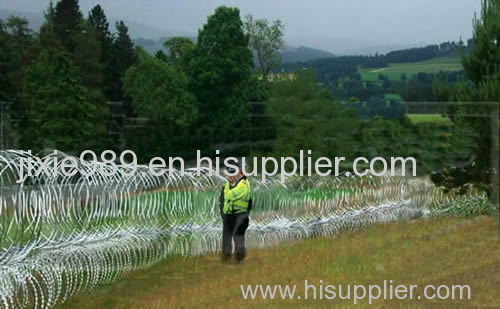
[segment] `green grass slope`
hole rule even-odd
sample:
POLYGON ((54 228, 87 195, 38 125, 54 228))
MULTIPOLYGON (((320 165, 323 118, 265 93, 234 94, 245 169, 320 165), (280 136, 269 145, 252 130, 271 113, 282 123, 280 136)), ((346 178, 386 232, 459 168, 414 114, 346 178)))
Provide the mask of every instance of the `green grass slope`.
MULTIPOLYGON (((423 287, 427 285, 469 285, 471 289, 471 300, 435 300, 416 299, 411 301, 378 299, 373 304, 375 308, 395 307, 400 308, 449 308, 456 307, 467 308, 476 307, 493 308, 498 306, 498 288, 500 284, 500 239, 497 227, 492 217, 479 217, 457 218, 453 217, 374 225, 360 231, 342 234, 335 238, 314 238, 279 247, 259 250, 249 250, 248 258, 242 266, 221 265, 217 256, 213 255, 197 257, 173 257, 150 269, 135 272, 113 284, 73 299, 59 308, 255 308, 263 306, 274 308, 286 308, 291 305, 310 308, 329 308, 333 306, 352 307, 353 300, 304 300, 304 281, 319 286, 321 279, 324 285, 371 284, 383 285, 384 280, 393 280, 395 285, 418 285, 416 296, 423 294, 423 287), (296 285, 296 295, 302 295, 302 300, 244 300, 239 286, 248 284, 296 285)), ((369 307, 366 299, 361 302, 361 308, 369 307)))
POLYGON ((377 81, 380 74, 387 76, 391 80, 400 80, 403 73, 407 75, 408 78, 421 72, 426 73, 437 73, 441 71, 459 71, 463 69, 459 57, 440 57, 424 61, 412 63, 393 63, 384 68, 360 68, 359 71, 364 81, 377 81))

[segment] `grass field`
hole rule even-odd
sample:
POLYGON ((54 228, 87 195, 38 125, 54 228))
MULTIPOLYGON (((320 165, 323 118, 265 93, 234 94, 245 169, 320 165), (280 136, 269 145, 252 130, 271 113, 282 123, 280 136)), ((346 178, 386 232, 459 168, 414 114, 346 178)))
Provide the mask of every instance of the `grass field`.
POLYGON ((359 71, 364 81, 377 81, 380 73, 386 76, 391 80, 400 80, 403 73, 405 73, 408 78, 420 72, 429 73, 437 73, 441 71, 457 71, 462 70, 462 66, 458 57, 440 57, 424 61, 412 63, 395 63, 389 64, 389 66, 385 68, 361 68, 359 71))
POLYGON ((437 123, 450 122, 450 120, 448 117, 438 114, 407 114, 408 118, 415 124, 420 123, 437 123))
MULTIPOLYGON (((445 218, 373 225, 358 232, 345 233, 335 238, 314 238, 275 248, 249 251, 248 260, 241 266, 221 265, 217 256, 213 255, 198 257, 174 257, 150 269, 133 273, 112 285, 102 287, 88 295, 82 295, 65 304, 60 308, 237 308, 258 307, 283 308, 292 305, 329 308, 333 305, 352 306, 352 300, 243 300, 239 284, 280 284, 297 285, 297 295, 304 295, 304 280, 319 286, 321 280, 325 284, 382 284, 384 280, 393 280, 395 284, 415 284, 422 287, 429 284, 438 285, 466 284, 471 287, 471 300, 413 300, 413 302, 396 300, 378 300, 373 305, 380 308, 392 305, 399 308, 500 307, 498 288, 500 284, 500 240, 498 228, 490 217, 458 218, 445 218)), ((368 302, 364 301, 360 307, 368 307, 368 302)))

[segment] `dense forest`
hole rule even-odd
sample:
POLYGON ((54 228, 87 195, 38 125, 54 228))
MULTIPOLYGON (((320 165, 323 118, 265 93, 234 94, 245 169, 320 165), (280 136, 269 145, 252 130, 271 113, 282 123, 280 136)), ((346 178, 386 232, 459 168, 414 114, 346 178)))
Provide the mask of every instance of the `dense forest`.
POLYGON ((400 80, 390 80, 381 73, 378 81, 363 81, 358 69, 363 68, 384 68, 395 63, 413 63, 441 57, 458 57, 469 52, 473 47, 473 40, 469 39, 466 46, 463 42, 445 42, 438 45, 430 45, 425 47, 394 51, 381 55, 377 54, 370 56, 350 56, 332 57, 288 64, 284 64, 275 72, 292 72, 305 68, 314 70, 318 75, 319 80, 331 90, 337 98, 347 100, 353 97, 362 101, 367 101, 373 96, 378 96, 390 93, 396 93, 400 95, 407 101, 434 101, 435 98, 432 93, 432 83, 436 80, 445 80, 451 83, 467 80, 467 76, 463 71, 430 73, 420 72, 412 76, 403 75, 400 80))
POLYGON ((89 147, 97 150, 135 148, 143 159, 151 156, 181 154, 198 146, 202 149, 215 141, 205 137, 232 127, 248 128, 250 120, 249 101, 258 100, 257 79, 253 74, 253 62, 248 35, 244 32, 238 9, 221 7, 210 17, 194 42, 186 38, 173 38, 166 42, 168 53, 157 53, 155 57, 133 44, 127 25, 122 21, 117 22, 112 29, 102 8, 98 5, 85 15, 80 11, 78 0, 61 0, 55 4, 51 3, 45 12, 45 21, 38 33, 31 30, 26 19, 13 16, 0 21, 1 76, 0 80, 2 115, 11 120, 3 125, 7 133, 2 142, 36 151, 55 148, 76 154, 89 147), (224 38, 223 31, 235 31, 236 35, 224 38), (148 142, 144 143, 144 136, 148 136, 148 142))
MULTIPOLYGON (((151 53, 135 45, 123 20, 111 25, 99 4, 85 14, 81 11, 77 0, 60 0, 55 4, 51 3, 44 13, 45 20, 39 31, 33 31, 25 19, 13 16, 0 21, 0 98, 2 104, 2 146, 39 150, 58 149, 75 155, 87 148, 96 151, 134 149, 142 163, 153 157, 183 156, 188 159, 194 157, 196 149, 208 152, 218 149, 224 154, 245 156, 259 154, 279 156, 296 154, 297 149, 315 149, 315 156, 387 156, 396 153, 401 156, 414 156, 425 162, 422 171, 429 172, 449 162, 468 164, 489 153, 489 130, 478 122, 461 117, 464 108, 436 108, 427 104, 405 103, 421 101, 498 101, 499 48, 489 39, 498 29, 489 26, 491 13, 483 11, 483 17, 475 21, 474 37, 465 44, 460 41, 390 52, 383 55, 330 57, 303 62, 280 64, 279 52, 284 50, 283 25, 279 20, 271 22, 249 16, 243 19, 237 8, 219 7, 207 20, 196 38, 172 37, 165 41, 161 50, 151 53), (415 63, 440 57, 453 57, 460 60, 464 70, 431 73, 419 72, 392 80, 382 73, 373 81, 362 79, 360 68, 383 68, 400 63, 415 63), (442 114, 454 124, 412 123, 407 117, 408 113, 442 114), (452 137, 471 129, 478 130, 481 143, 473 142, 466 152, 458 152, 464 140, 452 137), (448 133, 431 136, 428 132, 441 130, 448 133)), ((483 159, 483 169, 487 171, 489 162, 483 159)))

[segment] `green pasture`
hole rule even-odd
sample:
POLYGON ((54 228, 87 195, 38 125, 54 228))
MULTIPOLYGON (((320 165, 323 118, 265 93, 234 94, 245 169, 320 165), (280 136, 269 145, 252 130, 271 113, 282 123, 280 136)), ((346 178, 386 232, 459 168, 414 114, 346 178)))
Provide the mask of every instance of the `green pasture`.
POLYGON ((320 237, 305 240, 287 245, 262 249, 250 249, 245 264, 237 266, 220 264, 218 256, 214 255, 188 257, 174 256, 148 269, 135 271, 114 283, 106 285, 73 298, 69 302, 56 307, 65 309, 94 308, 131 308, 135 309, 150 308, 286 308, 293 306, 308 308, 348 308, 354 306, 353 300, 285 299, 265 300, 259 297, 254 300, 243 300, 240 285, 256 285, 260 284, 281 285, 297 285, 296 295, 304 296, 305 280, 317 287, 321 284, 383 284, 384 280, 394 280, 394 286, 401 284, 419 286, 415 291, 415 299, 400 300, 381 297, 370 305, 366 299, 360 301, 359 308, 465 308, 481 307, 497 309, 500 280, 500 244, 496 224, 489 216, 463 218, 447 217, 392 223, 379 223, 355 232, 343 233, 334 238, 320 237), (435 286, 446 285, 470 285, 471 299, 417 299, 416 295, 423 295, 423 287, 431 284, 435 286))
POLYGON ((378 81, 379 74, 382 74, 386 76, 391 80, 400 80, 403 73, 409 78, 414 75, 421 72, 424 73, 438 73, 441 71, 459 71, 463 69, 459 57, 440 57, 429 60, 412 63, 391 63, 388 67, 382 68, 360 68, 359 71, 364 81, 378 81))
POLYGON ((407 114, 408 118, 410 119, 412 123, 416 124, 421 123, 444 123, 452 121, 446 116, 445 116, 438 114, 407 114))

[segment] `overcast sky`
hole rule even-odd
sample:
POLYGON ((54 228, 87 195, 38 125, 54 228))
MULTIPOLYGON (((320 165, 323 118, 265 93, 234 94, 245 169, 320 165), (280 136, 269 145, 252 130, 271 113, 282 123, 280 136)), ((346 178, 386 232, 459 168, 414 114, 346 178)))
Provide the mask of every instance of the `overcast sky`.
MULTIPOLYGON (((359 49, 388 46, 420 45, 458 39, 462 37, 467 40, 472 35, 472 20, 474 13, 480 10, 480 0, 293 0, 243 0, 237 1, 204 0, 80 0, 81 9, 86 13, 94 4, 100 4, 111 19, 122 19, 140 23, 163 30, 169 33, 195 34, 218 5, 236 6, 240 8, 242 16, 251 13, 257 18, 281 19, 286 27, 286 42, 291 45, 304 45, 324 49, 338 53, 359 49)), ((45 9, 49 0, 0 0, 0 7, 19 11, 38 12, 45 9)))

